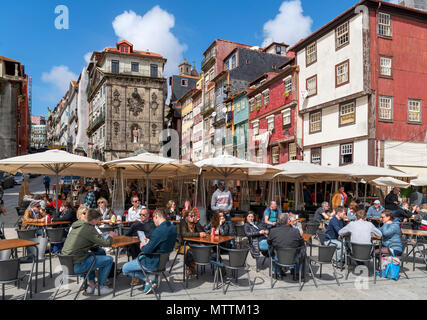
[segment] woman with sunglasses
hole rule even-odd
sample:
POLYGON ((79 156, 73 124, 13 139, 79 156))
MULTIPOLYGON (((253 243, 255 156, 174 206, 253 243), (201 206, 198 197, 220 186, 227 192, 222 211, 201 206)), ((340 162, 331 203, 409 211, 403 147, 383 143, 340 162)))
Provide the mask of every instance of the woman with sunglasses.
POLYGON ((101 220, 105 221, 110 219, 112 215, 110 208, 108 208, 108 201, 104 198, 99 198, 97 202, 98 206, 97 210, 101 213, 101 220))

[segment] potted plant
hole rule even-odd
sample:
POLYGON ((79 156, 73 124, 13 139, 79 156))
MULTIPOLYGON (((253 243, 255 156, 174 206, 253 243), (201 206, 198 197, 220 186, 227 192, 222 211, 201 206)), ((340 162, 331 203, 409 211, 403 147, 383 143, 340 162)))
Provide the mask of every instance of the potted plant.
POLYGON ((259 111, 261 107, 259 106, 261 105, 256 105, 255 108, 256 111, 259 111))
POLYGON ((284 99, 285 98, 289 96, 290 92, 289 91, 285 91, 283 94, 284 99))

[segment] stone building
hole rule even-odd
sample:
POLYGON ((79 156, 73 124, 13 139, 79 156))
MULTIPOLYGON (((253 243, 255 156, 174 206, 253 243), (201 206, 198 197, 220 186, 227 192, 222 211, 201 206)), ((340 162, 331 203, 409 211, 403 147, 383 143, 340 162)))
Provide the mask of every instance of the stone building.
POLYGON ((0 56, 0 159, 22 155, 27 153, 29 149, 29 133, 31 125, 28 102, 28 79, 23 65, 18 61, 6 57, 0 56))
POLYGON ((117 43, 116 48, 108 48, 101 52, 94 52, 87 70, 89 74, 88 96, 89 108, 89 125, 87 132, 89 139, 88 156, 104 161, 108 161, 127 157, 141 148, 149 152, 159 153, 161 144, 160 135, 163 124, 163 115, 166 90, 166 80, 163 76, 164 66, 167 60, 157 53, 134 50, 133 45, 124 40, 117 43))

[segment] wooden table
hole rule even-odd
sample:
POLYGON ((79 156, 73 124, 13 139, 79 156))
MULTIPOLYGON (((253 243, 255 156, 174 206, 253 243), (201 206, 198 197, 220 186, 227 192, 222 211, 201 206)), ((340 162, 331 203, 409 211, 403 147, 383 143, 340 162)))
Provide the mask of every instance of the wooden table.
POLYGON ((245 218, 241 217, 232 217, 231 220, 233 222, 245 222, 245 218))
POLYGON ((35 226, 43 228, 44 236, 47 237, 46 230, 47 227, 50 227, 63 225, 67 225, 73 223, 70 221, 55 221, 57 222, 52 222, 48 223, 44 222, 38 222, 28 223, 28 225, 35 226))
POLYGON ((120 221, 112 222, 108 220, 103 220, 105 221, 100 221, 99 224, 107 224, 111 226, 116 227, 119 229, 119 235, 123 235, 123 231, 122 227, 125 225, 129 225, 132 224, 138 221, 120 221))
POLYGON ((186 246, 187 242, 193 242, 211 245, 215 245, 217 248, 217 261, 219 262, 220 255, 219 254, 219 244, 227 242, 232 240, 235 239, 235 236, 217 236, 212 240, 211 236, 209 235, 206 237, 195 237, 183 238, 184 242, 184 253, 183 274, 183 281, 186 285, 187 286, 188 284, 186 280, 185 274, 185 270, 186 262, 185 264, 186 250, 186 246))
MULTIPOLYGON (((20 239, 8 239, 6 240, 0 240, 0 251, 7 250, 13 250, 15 249, 29 247, 34 246, 36 249, 36 257, 33 258, 37 259, 38 257, 38 249, 37 245, 40 244, 37 242, 20 239)), ((35 293, 37 293, 37 279, 38 267, 38 263, 36 264, 35 285, 35 293)))
POLYGON ((120 249, 121 248, 126 246, 129 245, 140 243, 140 241, 138 237, 117 236, 113 239, 112 248, 115 249, 115 264, 114 268, 113 289, 113 297, 115 297, 116 279, 117 268, 118 262, 118 256, 120 249))

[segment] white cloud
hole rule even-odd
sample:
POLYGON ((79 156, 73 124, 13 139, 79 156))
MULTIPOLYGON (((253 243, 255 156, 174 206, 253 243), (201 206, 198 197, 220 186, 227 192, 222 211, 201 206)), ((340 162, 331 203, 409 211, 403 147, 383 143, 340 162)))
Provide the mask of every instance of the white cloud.
POLYGON ((85 54, 84 57, 85 62, 88 64, 90 63, 91 55, 92 57, 92 52, 89 52, 85 54))
POLYGON ((165 69, 165 76, 172 75, 178 71, 178 66, 181 62, 183 58, 183 52, 187 50, 187 46, 181 43, 171 31, 175 25, 175 16, 162 9, 157 5, 142 16, 137 14, 133 11, 126 11, 115 18, 112 24, 116 35, 118 36, 119 40, 126 40, 134 44, 134 49, 144 51, 148 50, 160 54, 168 60, 165 69))
POLYGON ((284 1, 281 5, 279 11, 275 18, 266 22, 263 27, 264 37, 263 47, 269 45, 272 41, 279 42, 284 42, 287 44, 292 45, 296 43, 300 40, 311 34, 311 27, 314 21, 308 16, 303 16, 303 9, 300 0, 294 0, 292 1, 284 1))
POLYGON ((67 66, 62 65, 60 66, 54 66, 47 74, 46 72, 42 73, 42 81, 46 83, 50 83, 54 88, 55 86, 59 94, 64 95, 69 88, 70 80, 77 80, 78 76, 70 70, 67 66))

